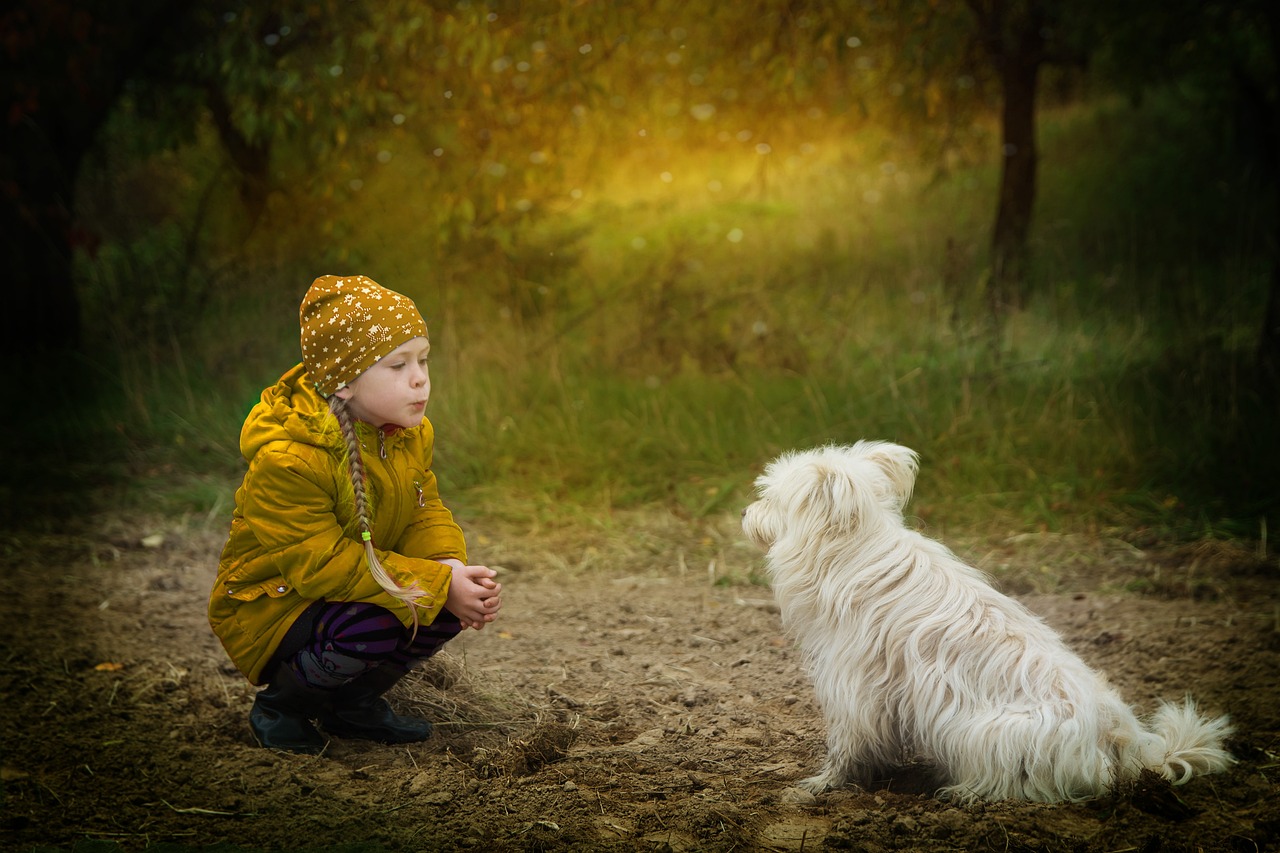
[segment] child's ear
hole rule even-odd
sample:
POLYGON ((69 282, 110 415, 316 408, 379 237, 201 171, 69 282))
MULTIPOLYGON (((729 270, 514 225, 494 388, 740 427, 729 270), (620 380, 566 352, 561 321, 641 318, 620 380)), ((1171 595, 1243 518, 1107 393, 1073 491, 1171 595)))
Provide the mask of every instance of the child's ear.
POLYGON ((341 400, 346 401, 350 400, 353 394, 352 388, 348 385, 346 385, 334 392, 334 395, 341 400))

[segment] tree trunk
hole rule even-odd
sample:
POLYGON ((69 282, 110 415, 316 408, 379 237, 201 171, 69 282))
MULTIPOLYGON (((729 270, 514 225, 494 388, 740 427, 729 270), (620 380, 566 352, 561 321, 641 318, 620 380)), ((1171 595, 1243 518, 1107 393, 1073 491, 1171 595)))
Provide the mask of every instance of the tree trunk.
POLYGON ((236 168, 239 175, 239 192, 247 214, 247 231, 251 230, 258 222, 265 209, 270 181, 269 177, 270 147, 269 141, 257 144, 250 143, 236 126, 232 117, 232 107, 224 91, 217 85, 210 83, 204 87, 206 102, 221 142, 236 168))
MULTIPOLYGON (((1262 383, 1273 391, 1280 388, 1280 233, 1275 233, 1276 246, 1273 250, 1271 284, 1266 305, 1257 348, 1257 362, 1262 383)), ((1280 198, 1277 198, 1277 209, 1280 210, 1280 198)))
POLYGON ((7 283, 8 303, 1 312, 0 351, 7 355, 26 355, 35 359, 49 353, 72 350, 80 343, 80 309, 72 278, 72 229, 71 206, 76 172, 84 150, 58 149, 42 138, 38 128, 23 126, 2 135, 5 151, 20 165, 2 177, 6 191, 0 194, 0 231, 7 283))
POLYGON ((1037 153, 1035 137, 1036 93, 1040 63, 1038 56, 1006 55, 1001 71, 1003 98, 1001 121, 1002 143, 1002 171, 996 218, 992 239, 992 307, 1003 315, 1007 310, 1020 308, 1025 300, 1028 251, 1027 243, 1036 191, 1037 153))
POLYGON ((76 349, 80 341, 80 308, 72 276, 72 255, 76 246, 73 201, 80 165, 127 79, 163 27, 172 23, 183 8, 172 0, 136 0, 127 4, 90 3, 85 0, 18 0, 4 17, 8 50, 0 52, 0 242, 5 262, 5 289, 9 296, 0 327, 0 352, 7 354, 53 353, 76 349))
POLYGON ((1036 190, 1037 155, 1035 134, 1037 89, 1040 67, 1046 60, 1046 13, 1041 0, 1010 2, 1003 0, 967 0, 967 4, 976 21, 979 38, 997 71, 1002 93, 1001 130, 1001 182, 991 244, 992 273, 987 284, 988 303, 997 334, 1007 312, 1022 306, 1026 295, 1028 238, 1036 190))
MULTIPOLYGON (((1261 379, 1271 393, 1280 388, 1280 105, 1277 101, 1276 88, 1272 88, 1270 97, 1259 97, 1257 105, 1264 118, 1264 142, 1262 148, 1269 160, 1265 166, 1272 182, 1274 226, 1273 231, 1271 284, 1257 347, 1257 361, 1261 379)), ((1280 12, 1273 3, 1267 9, 1267 33, 1271 56, 1272 83, 1280 86, 1280 12)))

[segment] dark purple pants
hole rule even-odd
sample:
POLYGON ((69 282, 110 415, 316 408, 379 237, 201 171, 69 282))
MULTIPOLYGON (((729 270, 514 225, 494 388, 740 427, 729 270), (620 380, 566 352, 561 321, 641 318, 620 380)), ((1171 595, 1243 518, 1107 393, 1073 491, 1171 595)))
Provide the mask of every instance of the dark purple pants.
POLYGON ((456 616, 442 609, 433 623, 420 626, 415 637, 410 641, 410 633, 393 613, 376 605, 365 603, 317 601, 292 626, 273 659, 272 672, 279 666, 288 666, 303 684, 319 689, 335 689, 374 668, 388 665, 407 671, 436 653, 444 643, 461 633, 462 627, 456 616))

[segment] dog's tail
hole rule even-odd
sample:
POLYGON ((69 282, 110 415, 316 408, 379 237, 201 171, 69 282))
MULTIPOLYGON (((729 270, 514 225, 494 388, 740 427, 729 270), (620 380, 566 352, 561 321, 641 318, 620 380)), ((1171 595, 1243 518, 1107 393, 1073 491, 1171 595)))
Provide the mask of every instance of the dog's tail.
POLYGON ((1227 716, 1222 716, 1212 720, 1201 717, 1193 700, 1189 698, 1181 704, 1164 703, 1151 718, 1148 728, 1150 735, 1141 746, 1140 755, 1142 764, 1177 785, 1187 782, 1192 776, 1223 771, 1236 760, 1224 749, 1224 740, 1234 731, 1227 716))

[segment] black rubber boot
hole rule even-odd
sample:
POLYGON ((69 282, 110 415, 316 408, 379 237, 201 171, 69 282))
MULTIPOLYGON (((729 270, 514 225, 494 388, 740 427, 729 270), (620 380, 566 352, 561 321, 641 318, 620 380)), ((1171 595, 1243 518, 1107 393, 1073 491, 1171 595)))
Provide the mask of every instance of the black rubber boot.
POLYGON ((320 723, 329 734, 340 737, 372 740, 384 743, 408 743, 426 740, 432 732, 432 723, 422 719, 397 715, 382 695, 406 675, 407 671, 398 667, 384 664, 354 679, 333 692, 331 705, 320 715, 320 723))
POLYGON ((250 726, 256 739, 263 747, 307 754, 319 754, 328 743, 310 721, 319 716, 332 697, 332 693, 307 686, 301 683, 288 667, 280 665, 269 685, 257 694, 249 715, 250 726))

